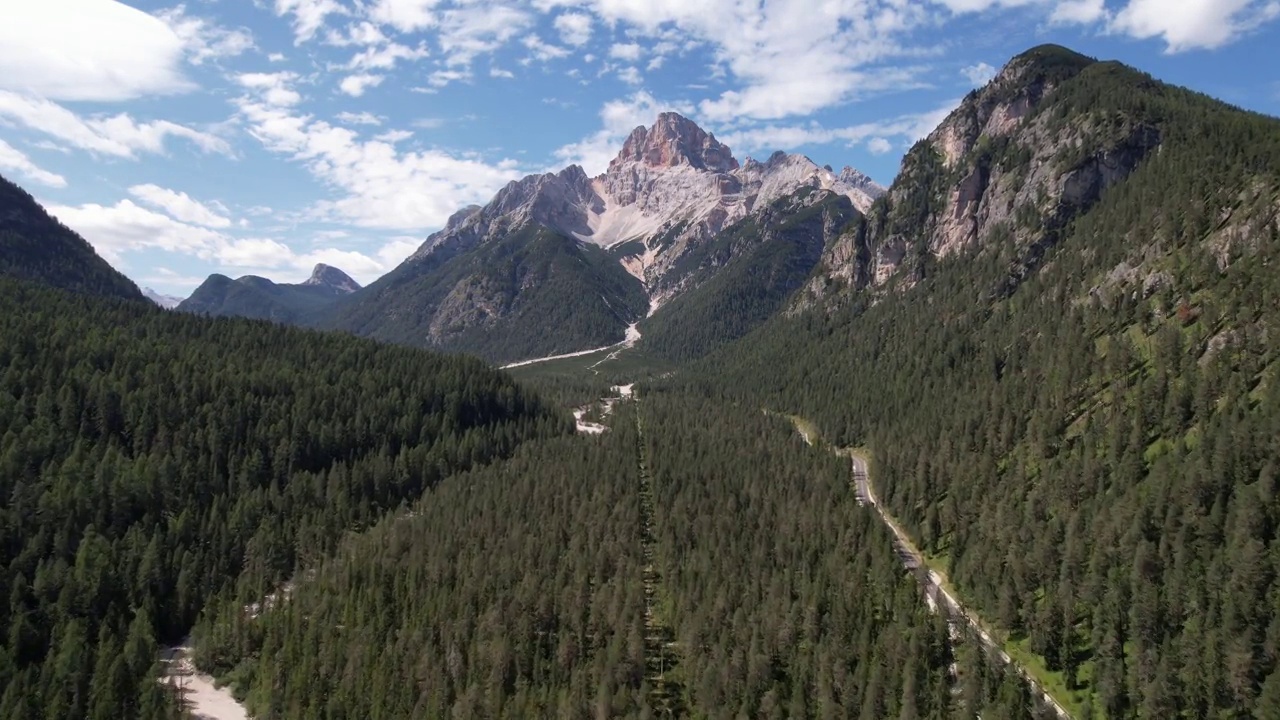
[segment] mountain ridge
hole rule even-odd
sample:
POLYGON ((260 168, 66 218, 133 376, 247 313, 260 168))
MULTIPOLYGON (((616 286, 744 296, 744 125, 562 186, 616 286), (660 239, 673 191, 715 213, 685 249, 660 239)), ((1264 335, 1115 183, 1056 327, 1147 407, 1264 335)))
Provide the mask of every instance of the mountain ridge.
MULTIPOLYGON (((729 227, 769 211, 770 204, 805 189, 845 198, 855 209, 866 209, 883 190, 866 176, 848 167, 839 174, 803 156, 778 151, 762 162, 749 158, 740 165, 729 148, 690 120, 676 113, 661 113, 652 126, 633 129, 604 173, 590 178, 580 165, 571 165, 557 172, 526 176, 503 187, 487 205, 466 207, 449 218, 444 228, 428 237, 404 263, 365 291, 343 300, 319 325, 403 342, 476 351, 483 346, 490 360, 507 362, 601 346, 621 341, 626 327, 715 276, 719 265, 692 274, 689 259, 729 227), (478 257, 511 252, 511 239, 540 237, 544 231, 590 247, 606 248, 616 265, 634 278, 647 303, 621 299, 634 293, 609 265, 583 260, 593 276, 604 272, 609 293, 600 296, 590 289, 600 284, 577 277, 585 291, 580 299, 567 299, 586 320, 573 326, 599 328, 588 335, 574 335, 582 345, 572 348, 554 327, 544 338, 518 336, 511 345, 529 349, 526 356, 511 355, 489 339, 517 309, 546 303, 542 299, 520 300, 521 295, 539 295, 536 285, 513 286, 515 275, 495 286, 493 278, 477 284, 478 257), (615 319, 602 325, 599 306, 607 306, 615 319), (448 277, 453 288, 436 287, 448 277), (466 326, 470 339, 462 339, 461 328, 466 326), (401 298, 387 289, 401 287, 401 298)), ((750 251, 747 242, 734 244, 734 253, 750 251)))
POLYGON ((141 301, 145 298, 136 284, 113 267, 97 253, 89 242, 54 218, 28 192, 0 175, 0 275, 31 281, 81 293, 141 301))
POLYGON ((175 308, 180 311, 219 316, 238 316, 294 324, 306 324, 309 319, 341 298, 359 290, 361 286, 340 269, 322 263, 316 265, 308 280, 296 284, 276 283, 260 276, 248 275, 233 279, 217 273, 211 275, 175 308))

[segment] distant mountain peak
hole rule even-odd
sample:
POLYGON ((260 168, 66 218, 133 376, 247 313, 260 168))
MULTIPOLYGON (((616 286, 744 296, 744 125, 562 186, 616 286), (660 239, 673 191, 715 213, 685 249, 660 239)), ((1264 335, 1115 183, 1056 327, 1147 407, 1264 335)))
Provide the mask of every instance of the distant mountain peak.
POLYGON ((676 167, 684 164, 700 170, 724 173, 737 169, 739 165, 729 148, 692 121, 675 112, 665 112, 659 115, 654 125, 648 128, 638 126, 626 140, 620 153, 610 164, 608 172, 613 173, 626 164, 634 162, 657 168, 676 167))
POLYGON ((150 287, 145 287, 143 290, 143 295, 157 305, 168 309, 172 309, 176 307, 182 302, 183 298, 159 293, 150 287))
POLYGON ((310 278, 303 285, 325 286, 344 293, 351 293, 361 289, 361 285, 340 269, 321 263, 316 265, 310 278))

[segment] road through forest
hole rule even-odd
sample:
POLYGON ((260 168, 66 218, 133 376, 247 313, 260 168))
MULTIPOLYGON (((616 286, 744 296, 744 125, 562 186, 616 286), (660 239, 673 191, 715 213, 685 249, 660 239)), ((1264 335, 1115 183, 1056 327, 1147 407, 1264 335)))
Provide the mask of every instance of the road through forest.
MULTIPOLYGON (((951 622, 963 621, 989 651, 993 652, 1006 665, 1013 667, 1027 682, 1035 695, 1062 720, 1073 720, 1071 713, 1048 693, 1028 671, 1014 660, 992 636, 976 613, 964 607, 946 587, 942 577, 925 563, 922 555, 910 537, 879 501, 869 477, 867 458, 855 450, 847 449, 834 451, 850 459, 856 501, 861 505, 871 507, 893 534, 894 551, 904 567, 919 579, 931 606, 936 611, 939 603, 944 605, 951 622)), ((807 444, 815 445, 808 423, 793 416, 793 422, 807 444)))

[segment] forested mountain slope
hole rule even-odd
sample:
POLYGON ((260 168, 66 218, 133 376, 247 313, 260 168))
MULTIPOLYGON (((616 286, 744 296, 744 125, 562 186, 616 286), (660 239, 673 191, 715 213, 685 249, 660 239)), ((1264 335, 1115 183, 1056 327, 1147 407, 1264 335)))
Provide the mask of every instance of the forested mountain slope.
POLYGON ((249 706, 263 717, 596 717, 819 718, 952 717, 961 698, 985 718, 1030 718, 1025 688, 990 668, 979 656, 962 658, 967 685, 953 696, 946 625, 929 613, 913 582, 897 565, 886 530, 853 501, 847 462, 804 445, 782 419, 677 398, 655 397, 619 406, 610 432, 595 440, 557 440, 523 446, 513 459, 442 482, 416 507, 345 543, 336 557, 296 582, 289 601, 250 619, 243 610, 252 594, 229 600, 198 629, 205 660, 247 685, 249 706))
POLYGON ((0 176, 0 276, 30 280, 77 292, 112 297, 140 300, 144 297, 135 284, 104 261, 85 240, 52 217, 24 190, 0 176))
POLYGON ((724 342, 756 326, 809 272, 836 227, 822 228, 821 248, 779 253, 777 247, 757 248, 760 233, 739 231, 722 239, 727 229, 774 221, 772 206, 791 197, 838 197, 848 211, 869 206, 884 190, 851 167, 837 173, 802 156, 778 152, 761 162, 748 158, 740 165, 728 148, 687 118, 669 112, 660 114, 651 127, 636 127, 605 172, 592 179, 577 165, 508 183, 485 205, 461 209, 400 266, 367 288, 326 307, 284 302, 276 286, 259 278, 212 277, 181 309, 259 317, 348 332, 385 341, 476 354, 501 364, 613 345, 649 311, 708 284, 739 255, 752 255, 736 265, 739 273, 703 295, 674 325, 686 325, 720 308, 705 295, 732 295, 751 304, 744 313, 731 308, 716 330, 724 342), (760 268, 762 291, 741 287, 743 268, 760 268))
POLYGON ((642 284, 604 250, 533 223, 477 248, 439 248, 428 255, 412 257, 390 273, 339 304, 318 325, 325 328, 345 330, 384 341, 473 353, 497 363, 603 346, 621 341, 627 325, 643 316, 649 304, 642 284))
POLYGON ((710 241, 687 253, 669 275, 685 278, 693 289, 678 295, 640 325, 644 335, 641 347, 662 357, 682 361, 697 358, 748 333, 782 308, 793 292, 807 281, 824 252, 853 221, 862 219, 846 196, 806 187, 775 202, 721 232, 710 241))
POLYGON ((172 702, 152 676, 158 643, 173 642, 186 633, 208 601, 223 593, 262 597, 284 579, 321 561, 347 532, 372 524, 448 475, 511 453, 524 440, 568 433, 570 422, 498 372, 473 359, 443 357, 340 335, 325 335, 248 320, 217 320, 164 311, 149 304, 94 298, 0 278, 0 499, 0 665, 0 718, 172 718, 172 702))
POLYGON ((1022 56, 909 153, 898 181, 841 252, 832 253, 803 301, 810 311, 776 321, 704 363, 699 384, 747 401, 805 413, 842 444, 871 446, 881 495, 975 606, 1010 634, 1010 647, 1038 655, 1083 716, 1115 718, 1280 718, 1280 499, 1276 479, 1280 445, 1280 281, 1280 123, 1162 83, 1118 63, 1096 63, 1057 48, 1041 48, 1022 56), (995 201, 1020 186, 1033 192, 1026 202, 995 201))
POLYGON ((304 282, 295 284, 275 283, 265 278, 249 275, 233 280, 221 274, 213 274, 187 298, 177 305, 178 310, 216 316, 264 319, 293 324, 303 324, 339 299, 360 289, 360 285, 339 269, 319 263, 314 269, 311 278, 304 282))

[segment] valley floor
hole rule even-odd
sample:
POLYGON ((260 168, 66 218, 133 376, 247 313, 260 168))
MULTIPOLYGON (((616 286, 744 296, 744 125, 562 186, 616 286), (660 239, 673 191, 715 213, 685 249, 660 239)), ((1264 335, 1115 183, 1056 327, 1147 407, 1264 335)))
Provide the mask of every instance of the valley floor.
MULTIPOLYGON (((568 353, 520 361, 501 366, 501 369, 506 370, 559 360, 570 359, 594 354, 612 350, 619 351, 634 347, 641 337, 636 323, 632 323, 626 330, 624 340, 613 345, 568 353)), ((615 355, 605 359, 613 359, 615 355)))
POLYGON ((191 661, 189 644, 185 643, 168 649, 162 655, 162 661, 166 669, 161 681, 178 688, 189 717, 193 720, 249 720, 248 712, 235 698, 227 687, 217 687, 212 677, 197 671, 191 661))
MULTIPOLYGON (((895 550, 902 565, 919 578, 930 608, 936 612, 940 601, 951 624, 958 620, 968 626, 990 653, 999 658, 1001 662, 1014 668, 1028 683, 1037 697, 1062 720, 1072 720, 1072 715, 1051 695, 1046 691, 1029 671, 1014 660, 991 634, 977 614, 964 606, 946 586, 944 578, 925 563, 923 556, 910 537, 877 498, 869 473, 869 464, 866 455, 852 449, 842 449, 835 452, 850 459, 855 487, 855 495, 859 504, 872 507, 882 523, 893 533, 895 550)), ((806 443, 812 446, 817 439, 816 428, 812 423, 797 416, 788 416, 806 443)))

